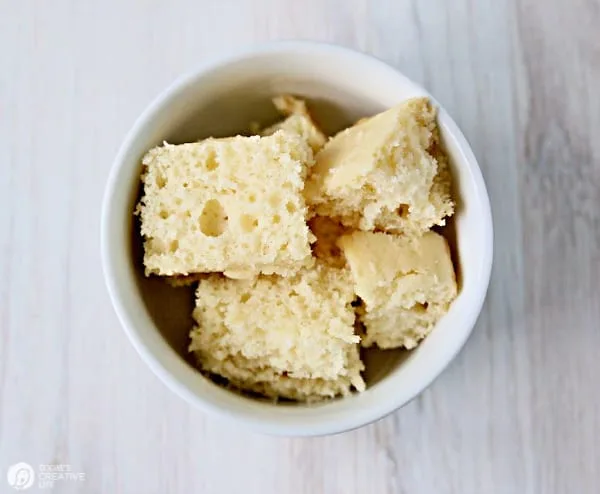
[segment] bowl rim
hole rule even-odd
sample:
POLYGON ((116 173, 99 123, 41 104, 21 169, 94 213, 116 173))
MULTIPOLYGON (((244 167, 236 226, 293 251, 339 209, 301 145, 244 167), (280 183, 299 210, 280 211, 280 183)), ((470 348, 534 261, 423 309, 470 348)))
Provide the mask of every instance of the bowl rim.
POLYGON ((100 251, 104 277, 111 302, 121 325, 128 338, 142 359, 165 385, 189 403, 214 416, 223 416, 248 425, 255 431, 274 435, 297 436, 311 436, 340 433, 363 426, 378 420, 407 404, 427 388, 441 374, 460 351, 470 335, 481 312, 490 282, 493 259, 493 228, 491 208, 486 186, 478 163, 468 142, 455 122, 429 92, 403 74, 398 69, 375 57, 352 49, 324 42, 287 40, 263 43, 223 56, 213 58, 181 76, 161 91, 138 117, 123 141, 112 164, 105 188, 101 212, 100 251), (439 119, 454 138, 473 179, 483 217, 481 236, 484 244, 477 298, 472 303, 473 308, 465 321, 463 331, 455 341, 452 349, 430 366, 430 370, 417 385, 413 385, 410 391, 397 396, 392 396, 384 403, 341 420, 332 417, 317 423, 296 418, 278 422, 258 414, 226 409, 200 396, 179 380, 153 352, 140 334, 119 294, 113 249, 110 246, 111 210, 112 198, 116 190, 120 175, 127 165, 126 155, 147 123, 166 105, 171 97, 200 80, 208 73, 252 57, 290 52, 325 53, 347 57, 353 57, 363 65, 371 65, 381 71, 385 71, 433 100, 439 108, 439 119))

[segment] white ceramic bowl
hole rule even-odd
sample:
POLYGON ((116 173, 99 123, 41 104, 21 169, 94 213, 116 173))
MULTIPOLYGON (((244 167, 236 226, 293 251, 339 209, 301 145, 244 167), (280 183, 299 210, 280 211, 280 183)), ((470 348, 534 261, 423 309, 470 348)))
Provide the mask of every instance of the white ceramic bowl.
POLYGON ((102 213, 102 258, 107 286, 117 314, 131 342, 155 374, 184 399, 203 410, 236 420, 262 432, 286 435, 317 435, 341 432, 375 421, 404 405, 427 387, 459 352, 473 328, 485 298, 492 264, 492 224, 489 201, 482 175, 469 145, 453 120, 440 107, 439 120, 443 139, 451 161, 457 200, 457 211, 448 231, 458 265, 460 292, 447 314, 428 337, 412 352, 370 352, 368 356, 367 390, 361 394, 316 405, 278 405, 244 397, 220 387, 204 377, 189 364, 185 350, 191 322, 192 294, 189 290, 174 289, 159 280, 144 278, 141 262, 141 248, 134 221, 133 211, 139 193, 140 159, 147 150, 163 142, 179 143, 210 136, 226 136, 247 130, 249 121, 274 121, 275 115, 269 98, 280 93, 294 93, 308 98, 326 132, 332 133, 362 117, 390 107, 407 98, 428 93, 396 70, 376 59, 341 47, 309 42, 281 42, 260 47, 207 64, 173 84, 157 97, 136 122, 118 153, 107 184, 102 213))

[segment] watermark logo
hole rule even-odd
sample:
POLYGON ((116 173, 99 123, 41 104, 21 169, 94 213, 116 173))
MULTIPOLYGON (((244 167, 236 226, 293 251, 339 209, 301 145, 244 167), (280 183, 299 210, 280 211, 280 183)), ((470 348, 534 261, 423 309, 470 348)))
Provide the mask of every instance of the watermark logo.
POLYGON ((40 489, 52 489, 58 484, 70 482, 83 482, 87 479, 85 472, 74 471, 70 464, 40 464, 37 469, 37 473, 30 464, 24 462, 20 462, 9 467, 7 474, 8 485, 18 491, 26 490, 33 486, 37 478, 37 487, 40 489))
POLYGON ((57 483, 72 482, 84 482, 86 479, 86 473, 74 471, 70 464, 39 464, 38 480, 39 478, 38 487, 41 489, 52 489, 57 483))
POLYGON ((7 475, 8 484, 16 490, 25 490, 31 487, 35 481, 35 473, 33 467, 27 463, 23 462, 19 462, 9 467, 7 475))

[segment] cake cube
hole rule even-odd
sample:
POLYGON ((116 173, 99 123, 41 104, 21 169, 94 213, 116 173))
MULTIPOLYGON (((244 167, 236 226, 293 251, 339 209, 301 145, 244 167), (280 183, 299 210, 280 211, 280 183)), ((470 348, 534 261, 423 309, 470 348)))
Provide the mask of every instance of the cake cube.
POLYGON ((450 304, 457 294, 456 279, 448 245, 444 237, 434 232, 427 232, 422 237, 413 238, 379 232, 356 232, 340 237, 339 244, 351 270, 356 293, 363 301, 359 317, 366 331, 361 344, 366 347, 374 345, 384 349, 403 347, 409 349, 415 347, 433 328, 437 322, 447 311, 450 304))
POLYGON ((176 275, 183 281, 186 275, 198 273, 223 272, 237 278, 252 277, 260 273, 290 275, 312 263, 310 243, 315 240, 306 224, 307 209, 302 193, 307 170, 313 163, 312 151, 303 139, 293 133, 277 132, 269 137, 238 137, 218 139, 211 138, 195 143, 176 145, 166 144, 152 149, 143 157, 143 179, 144 193, 138 208, 141 219, 141 232, 144 238, 144 262, 146 274, 176 275))
POLYGON ((283 95, 273 98, 273 102, 278 111, 287 118, 261 131, 261 135, 270 135, 279 130, 295 133, 301 136, 309 145, 315 154, 326 144, 327 138, 317 126, 309 112, 305 101, 290 95, 283 95))
POLYGON ((251 280, 232 280, 215 274, 200 281, 196 294, 196 308, 193 315, 197 325, 191 332, 190 350, 195 355, 201 370, 224 377, 234 386, 275 398, 280 397, 303 400, 308 400, 350 393, 352 387, 359 390, 364 389, 364 383, 360 374, 363 368, 358 349, 359 337, 354 333, 355 316, 352 305, 355 298, 349 271, 333 268, 317 261, 314 268, 303 270, 291 277, 261 276, 251 280))
POLYGON ((355 125, 339 133, 330 140, 316 156, 316 164, 312 169, 305 191, 308 204, 320 215, 340 218, 343 224, 366 231, 380 230, 414 236, 420 235, 435 225, 445 225, 445 218, 453 213, 454 204, 451 198, 448 162, 440 147, 439 136, 436 120, 437 111, 427 98, 413 98, 371 118, 361 120, 355 125))

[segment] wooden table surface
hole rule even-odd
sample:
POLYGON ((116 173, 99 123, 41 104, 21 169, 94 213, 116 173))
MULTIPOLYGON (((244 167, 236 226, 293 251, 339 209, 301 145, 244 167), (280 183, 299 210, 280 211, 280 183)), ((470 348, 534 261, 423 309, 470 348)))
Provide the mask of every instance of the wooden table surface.
POLYGON ((0 492, 13 492, 5 482, 7 466, 20 461, 37 464, 68 464, 87 475, 86 482, 57 482, 53 492, 118 493, 434 493, 481 494, 558 493, 597 494, 600 490, 600 4, 599 0, 334 0, 162 1, 0 0, 0 435, 0 492), (332 437, 305 439, 264 437, 202 414, 171 393, 146 367, 127 340, 108 301, 99 258, 99 216, 104 185, 116 150, 131 124, 152 98, 173 79, 207 59, 262 41, 286 38, 327 40, 379 56, 428 88, 454 117, 474 147, 489 188, 495 220, 495 264, 486 305, 471 340, 449 369, 420 397, 390 417, 356 431, 332 437))

